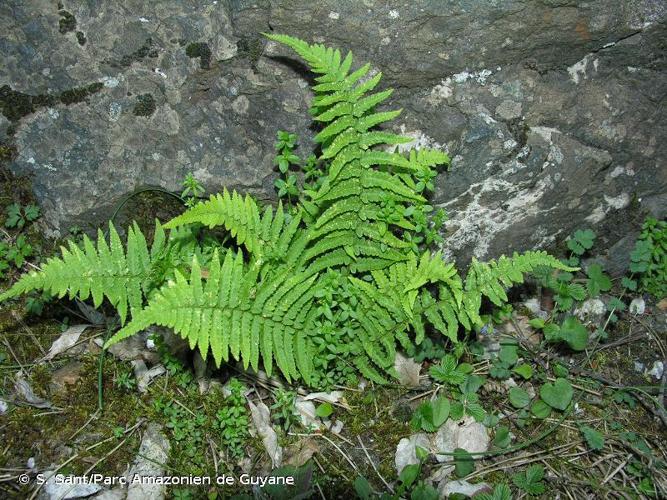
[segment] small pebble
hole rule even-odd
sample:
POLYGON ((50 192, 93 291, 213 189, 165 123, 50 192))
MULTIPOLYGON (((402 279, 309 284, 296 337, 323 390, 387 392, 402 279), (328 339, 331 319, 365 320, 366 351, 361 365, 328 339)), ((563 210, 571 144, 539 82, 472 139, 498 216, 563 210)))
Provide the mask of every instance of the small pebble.
POLYGON ((35 459, 34 457, 30 457, 27 462, 27 466, 30 470, 31 469, 35 468, 36 462, 35 464, 35 459))
POLYGON ((656 379, 658 380, 662 379, 662 378, 664 371, 664 366, 662 361, 655 361, 652 366, 651 370, 649 370, 648 374, 652 376, 656 379))
POLYGON ((8 403, 3 400, 0 400, 0 415, 4 414, 7 412, 8 408, 8 403))
POLYGON ((632 300, 629 306, 629 309, 630 313, 638 315, 644 314, 645 310, 645 302, 643 298, 639 297, 632 300))

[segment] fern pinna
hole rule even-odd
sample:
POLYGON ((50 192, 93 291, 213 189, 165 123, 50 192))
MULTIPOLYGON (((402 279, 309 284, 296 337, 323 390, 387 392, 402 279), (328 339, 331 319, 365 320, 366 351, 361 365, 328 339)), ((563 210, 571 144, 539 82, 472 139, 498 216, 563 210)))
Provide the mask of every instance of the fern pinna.
POLYGON ((39 288, 84 300, 90 296, 97 307, 105 296, 118 311, 124 326, 106 343, 107 347, 154 324, 170 327, 206 357, 210 352, 216 365, 236 359, 246 368, 263 369, 271 376, 274 364, 288 381, 297 380, 319 388, 350 381, 359 373, 381 384, 392 374, 397 345, 406 349, 422 342, 428 330, 440 333, 456 345, 461 327, 467 331, 481 324, 479 313, 484 295, 497 305, 507 300, 505 288, 522 281, 524 275, 539 266, 569 269, 545 252, 527 252, 484 263, 473 260, 464 280, 439 252, 434 254, 414 236, 424 227, 412 214, 429 210, 426 197, 437 167, 450 163, 444 152, 425 148, 402 153, 389 150, 412 140, 375 128, 397 117, 401 111, 377 111, 377 107, 390 97, 392 89, 373 92, 381 80, 381 72, 371 76, 369 64, 352 71, 353 56, 318 44, 312 45, 293 37, 271 34, 266 37, 294 49, 316 75, 311 113, 322 128, 315 138, 322 151, 316 161, 324 173, 312 189, 304 189, 296 205, 261 208, 253 198, 226 190, 203 201, 161 227, 158 223, 151 250, 136 225, 129 229, 125 251, 113 225, 110 229, 109 244, 100 233, 96 248, 89 239, 63 250, 62 258, 49 260, 42 270, 29 273, 1 296, 2 300, 39 288), (225 230, 236 244, 227 247, 217 240, 193 237, 204 228, 225 230), (129 307, 131 319, 125 322, 129 307))

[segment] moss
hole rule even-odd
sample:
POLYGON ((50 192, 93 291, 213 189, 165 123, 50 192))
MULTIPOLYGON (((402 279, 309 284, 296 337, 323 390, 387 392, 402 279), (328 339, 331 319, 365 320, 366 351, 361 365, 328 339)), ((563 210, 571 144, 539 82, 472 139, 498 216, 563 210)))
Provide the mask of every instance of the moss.
MULTIPOLYGON (((88 85, 67 90, 57 95, 51 94, 47 94, 31 95, 14 90, 8 85, 0 86, 0 112, 9 120, 14 123, 19 121, 23 117, 33 113, 43 107, 54 106, 59 101, 66 105, 72 104, 84 101, 87 97, 100 91, 103 87, 102 82, 96 82, 88 85)), ((8 135, 13 135, 14 128, 8 130, 8 135)))
POLYGON ((13 90, 9 85, 3 85, 0 89, 0 112, 9 120, 16 123, 21 118, 34 112, 41 107, 53 105, 56 101, 56 97, 50 94, 34 95, 27 94, 13 90))
POLYGON ((7 161, 12 159, 16 153, 16 147, 11 145, 0 145, 0 162, 2 162, 7 161))
POLYGON ((81 102, 85 100, 89 96, 98 92, 103 88, 103 84, 101 82, 97 82, 86 86, 79 87, 65 91, 60 94, 60 100, 63 104, 68 105, 81 102))
POLYGON ((69 12, 65 10, 60 10, 59 13, 61 15, 61 19, 59 21, 59 30, 61 34, 65 34, 72 31, 76 29, 77 22, 75 16, 69 12))
POLYGON ((151 37, 148 37, 142 46, 138 49, 130 54, 124 56, 117 62, 110 62, 111 65, 115 67, 127 67, 131 66, 135 62, 140 61, 148 56, 155 57, 157 56, 157 51, 153 47, 153 42, 151 37))
POLYGON ((258 37, 242 37, 237 44, 238 53, 242 56, 247 57, 254 68, 263 53, 264 47, 262 40, 258 37))
POLYGON ((191 58, 200 58, 200 67, 203 69, 210 69, 210 65, 212 56, 212 52, 208 44, 203 42, 199 42, 195 43, 190 43, 186 48, 186 54, 191 58))
POLYGON ((76 37, 78 42, 81 46, 85 45, 86 41, 87 41, 85 35, 82 31, 77 31, 76 33, 76 37))
POLYGON ((133 114, 137 116, 151 116, 155 112, 156 108, 156 103, 154 98, 151 93, 142 94, 137 97, 137 102, 133 109, 133 114))

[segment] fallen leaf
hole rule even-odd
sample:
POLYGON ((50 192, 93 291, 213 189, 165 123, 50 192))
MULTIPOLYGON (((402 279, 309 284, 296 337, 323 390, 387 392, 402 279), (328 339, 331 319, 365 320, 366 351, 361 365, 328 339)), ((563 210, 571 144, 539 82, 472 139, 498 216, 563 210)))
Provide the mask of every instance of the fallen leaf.
POLYGON ((135 378, 137 382, 137 388, 139 392, 144 393, 147 391, 149 386, 153 379, 165 373, 167 369, 162 365, 156 365, 149 370, 143 360, 133 360, 132 362, 135 378))
POLYGON ((490 486, 486 483, 481 483, 471 484, 464 480, 457 480, 453 481, 444 481, 438 486, 438 491, 442 499, 454 494, 464 495, 471 498, 482 492, 490 492, 491 490, 490 486))
POLYGON ((421 433, 411 435, 409 438, 402 438, 398 443, 395 455, 395 467, 399 475, 406 466, 419 463, 416 452, 417 447, 423 448, 429 451, 430 443, 427 434, 421 433))
POLYGON ((506 322, 502 327, 503 332, 509 336, 521 338, 533 345, 539 344, 541 340, 541 334, 530 325, 530 318, 524 315, 518 314, 513 317, 513 321, 506 322))
POLYGON ((489 446, 490 439, 486 427, 482 424, 477 422, 471 417, 466 417, 459 423, 450 419, 441 427, 433 438, 433 449, 435 450, 436 458, 439 462, 451 461, 454 450, 458 448, 464 449, 470 453, 475 453, 487 451, 489 446))
POLYGON ((307 401, 300 397, 297 397, 295 404, 295 408, 301 419, 303 425, 308 429, 321 429, 322 425, 316 414, 316 409, 314 403, 311 401, 307 401))
POLYGON ((346 409, 350 409, 344 397, 342 391, 333 391, 328 393, 322 392, 311 393, 301 398, 302 400, 307 401, 317 400, 318 401, 327 403, 336 404, 345 408, 346 409))
POLYGON ((43 357, 41 361, 48 361, 52 359, 57 355, 69 349, 75 345, 84 331, 92 325, 88 324, 83 324, 81 325, 75 325, 70 327, 64 332, 61 335, 52 345, 47 354, 43 357))
POLYGON ((256 406, 252 401, 248 400, 248 404, 250 408, 252 419, 258 434, 262 439, 263 444, 272 462, 272 467, 275 468, 281 466, 283 452, 282 447, 279 446, 276 432, 270 424, 270 413, 269 409, 262 401, 258 401, 256 406))
POLYGON ((394 368, 397 372, 399 383, 407 387, 417 387, 419 384, 419 376, 421 368, 421 364, 417 363, 412 358, 408 358, 399 353, 396 353, 394 365, 394 368))
POLYGON ((22 372, 17 372, 14 388, 18 396, 22 399, 24 403, 37 408, 52 408, 53 406, 50 402, 35 395, 28 381, 24 377, 22 372))
POLYGON ((315 453, 319 452, 319 447, 313 439, 307 438, 290 447, 285 453, 288 457, 285 464, 289 465, 299 467, 306 463, 315 453))

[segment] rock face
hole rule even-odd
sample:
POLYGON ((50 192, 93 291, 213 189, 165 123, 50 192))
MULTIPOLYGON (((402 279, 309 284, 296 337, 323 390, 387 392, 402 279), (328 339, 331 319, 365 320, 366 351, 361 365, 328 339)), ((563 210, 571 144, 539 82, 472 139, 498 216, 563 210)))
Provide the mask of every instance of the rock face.
POLYGON ((450 213, 446 252, 460 259, 493 257, 507 251, 550 246, 578 228, 593 227, 604 233, 603 246, 611 249, 610 261, 618 263, 644 211, 667 216, 667 179, 664 105, 666 86, 667 5, 659 0, 596 0, 416 1, 199 1, 186 4, 177 1, 61 2, 7 0, 0 5, 0 44, 4 58, 0 70, 0 128, 18 151, 9 168, 16 174, 31 174, 36 195, 54 233, 73 223, 104 220, 121 196, 143 186, 157 185, 175 191, 188 170, 212 191, 226 186, 250 192, 263 199, 274 199, 273 143, 277 128, 297 132, 302 140, 298 152, 306 157, 312 147, 307 73, 284 48, 265 42, 260 32, 280 32, 354 51, 358 62, 368 61, 385 74, 384 85, 396 88, 391 105, 405 109, 395 130, 415 137, 416 144, 444 148, 453 159, 450 171, 439 176, 434 201, 450 213))

